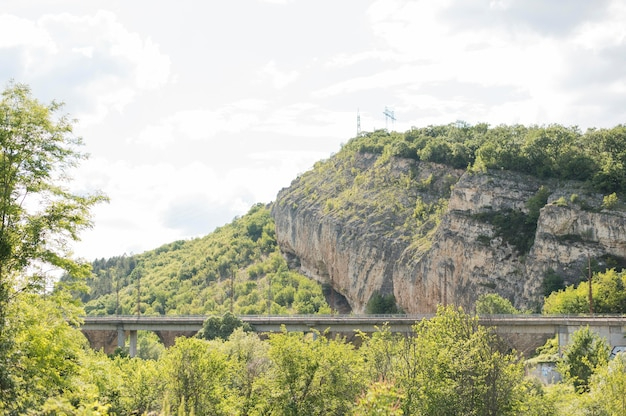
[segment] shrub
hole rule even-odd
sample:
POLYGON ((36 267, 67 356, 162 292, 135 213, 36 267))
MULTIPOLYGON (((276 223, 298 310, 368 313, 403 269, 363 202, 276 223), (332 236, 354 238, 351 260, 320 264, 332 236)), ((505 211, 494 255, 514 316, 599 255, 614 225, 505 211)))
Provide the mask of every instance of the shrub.
POLYGON ((542 283, 543 296, 549 296, 553 292, 558 291, 564 289, 564 281, 562 277, 556 273, 553 269, 549 269, 545 274, 542 283))
POLYGON ((476 302, 476 314, 518 314, 519 312, 511 303, 509 300, 502 297, 497 294, 482 294, 476 302))
POLYGON ((208 318, 205 322, 202 329, 198 332, 197 336, 200 338, 209 340, 218 339, 226 340, 236 329, 241 327, 244 331, 248 332, 252 330, 249 324, 243 322, 237 317, 228 311, 223 317, 213 316, 208 318))
POLYGON ((370 314, 393 314, 398 312, 398 311, 394 294, 381 295, 378 291, 372 295, 366 307, 366 312, 370 314))
POLYGON ((555 205, 560 207, 564 207, 568 206, 568 204, 565 198, 562 196, 554 202, 555 205))
POLYGON ((615 192, 609 195, 605 196, 604 195, 602 206, 602 208, 607 209, 614 209, 617 205, 619 201, 617 196, 615 192))

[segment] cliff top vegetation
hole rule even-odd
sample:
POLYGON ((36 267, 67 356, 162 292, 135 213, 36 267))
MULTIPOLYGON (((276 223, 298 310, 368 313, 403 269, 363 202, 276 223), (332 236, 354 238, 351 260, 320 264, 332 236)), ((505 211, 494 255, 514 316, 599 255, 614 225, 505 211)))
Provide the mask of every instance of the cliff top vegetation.
POLYGON ((508 170, 529 174, 541 178, 552 178, 585 181, 596 191, 608 194, 615 192, 619 194, 626 191, 626 125, 619 125, 609 129, 589 129, 584 133, 577 127, 567 127, 556 124, 544 126, 502 125, 492 127, 483 123, 472 126, 462 121, 452 124, 411 129, 403 134, 379 130, 351 140, 342 150, 374 153, 445 164, 455 168, 489 169, 508 170))

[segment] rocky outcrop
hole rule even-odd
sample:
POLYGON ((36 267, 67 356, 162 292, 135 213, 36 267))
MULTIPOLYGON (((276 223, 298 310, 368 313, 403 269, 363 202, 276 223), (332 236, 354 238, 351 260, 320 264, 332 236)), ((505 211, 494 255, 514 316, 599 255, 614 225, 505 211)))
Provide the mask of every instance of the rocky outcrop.
POLYGON ((394 158, 383 163, 373 155, 361 154, 348 161, 332 160, 295 180, 290 187, 282 190, 272 208, 278 243, 286 257, 305 274, 322 283, 328 284, 345 297, 355 313, 363 312, 373 293, 393 294, 399 306, 408 313, 433 312, 438 304, 456 304, 472 311, 476 299, 483 293, 497 293, 509 299, 519 308, 537 308, 542 298, 542 283, 547 270, 553 270, 570 282, 579 281, 589 259, 623 259, 626 255, 626 216, 623 212, 600 210, 602 196, 585 193, 581 184, 548 182, 506 171, 475 173, 450 169, 444 166, 394 158), (506 235, 506 228, 489 219, 497 215, 528 214, 527 202, 536 195, 543 185, 548 191, 548 201, 540 211, 530 249, 523 252, 511 242, 516 236, 506 235))

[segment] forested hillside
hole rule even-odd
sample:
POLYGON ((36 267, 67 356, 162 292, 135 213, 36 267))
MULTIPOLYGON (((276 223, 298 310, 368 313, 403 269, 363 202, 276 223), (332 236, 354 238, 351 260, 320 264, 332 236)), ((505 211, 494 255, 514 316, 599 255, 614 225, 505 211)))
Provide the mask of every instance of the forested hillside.
POLYGON ((324 298, 321 285, 288 268, 276 245, 273 221, 270 216, 268 208, 261 204, 252 207, 248 213, 202 238, 185 241, 177 241, 144 253, 93 261, 93 274, 87 281, 90 291, 79 295, 89 315, 124 314, 134 314, 138 312, 144 315, 175 314, 222 314, 227 311, 242 314, 330 313, 329 308, 324 298))

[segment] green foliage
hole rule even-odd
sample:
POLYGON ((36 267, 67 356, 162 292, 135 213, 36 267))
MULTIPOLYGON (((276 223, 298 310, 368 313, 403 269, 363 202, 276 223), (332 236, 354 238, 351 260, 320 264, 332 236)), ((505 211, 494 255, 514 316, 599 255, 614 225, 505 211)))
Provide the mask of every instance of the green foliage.
POLYGON ((548 339, 544 345, 537 348, 536 351, 536 356, 528 361, 543 362, 557 362, 559 359, 559 345, 558 336, 555 336, 548 339))
POLYGON ((7 352, 5 364, 13 371, 9 371, 11 389, 0 390, 0 415, 29 414, 104 414, 115 401, 116 394, 110 395, 99 387, 108 383, 101 382, 105 378, 111 382, 109 391, 120 389, 116 373, 108 371, 109 360, 101 354, 92 352, 87 349, 85 337, 69 322, 77 322, 79 311, 62 292, 45 297, 34 294, 23 294, 11 303, 7 312, 8 320, 7 332, 12 338, 11 349, 7 352))
POLYGON ((164 393, 166 386, 161 372, 164 360, 116 358, 101 366, 100 369, 110 368, 109 373, 114 372, 118 372, 122 381, 116 386, 107 386, 119 389, 120 394, 119 396, 120 400, 117 409, 117 414, 144 414, 161 409, 164 393))
POLYGON ((561 196, 561 197, 557 199, 554 203, 556 206, 563 207, 567 207, 568 205, 567 201, 566 201, 565 197, 561 196))
POLYGON ((197 335, 200 338, 209 340, 218 339, 226 340, 237 328, 241 328, 245 331, 248 332, 253 329, 248 324, 243 322, 237 317, 228 311, 221 318, 216 316, 211 316, 204 322, 203 327, 197 335))
POLYGON ((605 209, 609 210, 614 209, 617 205, 619 201, 619 200, 615 192, 611 194, 603 197, 602 208, 605 209))
POLYGON ((510 411, 515 398, 510 386, 522 379, 521 368, 515 361, 515 356, 504 355, 494 348, 497 344, 494 337, 484 328, 477 325, 476 319, 466 315, 460 310, 450 307, 440 309, 436 317, 431 320, 419 322, 415 328, 416 342, 410 343, 403 348, 407 363, 400 376, 407 395, 404 410, 406 414, 466 414, 474 412, 478 414, 506 414, 510 411))
POLYGON ((366 309, 367 314, 393 314, 398 313, 398 310, 395 298, 396 297, 392 294, 381 295, 379 292, 375 292, 371 297, 367 304, 366 309))
POLYGON ((542 208, 546 205, 549 195, 549 190, 545 186, 541 186, 535 195, 527 201, 526 206, 528 209, 528 215, 527 222, 530 224, 534 224, 536 229, 536 223, 539 217, 541 208, 542 208))
POLYGON ((16 306, 12 323, 15 334, 14 340, 15 348, 10 356, 12 367, 21 370, 12 374, 12 379, 17 395, 12 401, 5 404, 16 406, 16 410, 22 409, 38 408, 43 404, 42 400, 50 390, 66 391, 70 389, 72 384, 72 378, 79 372, 80 364, 81 348, 85 342, 84 337, 65 322, 62 314, 52 302, 47 302, 36 295, 25 295, 16 306))
POLYGON ((562 277, 552 269, 549 269, 545 274, 542 283, 542 287, 543 295, 547 297, 554 292, 559 291, 564 289, 564 281, 562 277))
POLYGON ((371 384, 368 388, 367 392, 362 395, 359 399, 356 407, 354 410, 354 416, 402 416, 404 413, 401 407, 401 402, 404 396, 395 385, 389 382, 379 381, 371 384))
POLYGON ((392 334, 385 328, 369 337, 361 335, 364 340, 360 350, 364 356, 370 378, 374 380, 391 381, 400 394, 402 414, 421 415, 460 414, 484 414, 495 415, 520 414, 516 411, 526 405, 535 396, 530 386, 524 383, 521 364, 515 355, 502 352, 498 349, 498 341, 493 333, 477 324, 477 319, 466 314, 460 309, 441 307, 434 319, 417 322, 413 336, 407 337, 392 334))
POLYGON ((543 186, 539 188, 536 194, 527 201, 526 205, 529 213, 525 213, 520 210, 508 209, 497 211, 477 213, 472 216, 476 219, 488 223, 494 226, 496 236, 515 247, 520 254, 527 254, 533 245, 539 216, 541 208, 546 205, 549 194, 549 190, 543 186))
POLYGON ((535 228, 528 222, 528 216, 519 210, 506 209, 508 210, 488 212, 484 212, 472 215, 475 219, 493 225, 495 232, 495 236, 503 239, 506 243, 510 244, 516 248, 520 254, 528 253, 534 241, 535 228))
POLYGON ((618 354, 609 362, 607 366, 597 367, 595 373, 592 377, 589 385, 590 389, 590 395, 593 401, 609 415, 622 415, 626 414, 626 353, 623 352, 618 354))
POLYGON ((359 354, 352 345, 347 343, 342 339, 328 339, 320 333, 313 337, 297 333, 283 333, 270 336, 270 346, 269 355, 274 364, 271 388, 274 394, 269 402, 269 409, 272 415, 342 415, 349 414, 358 396, 365 387, 365 381, 362 375, 362 361, 359 354))
POLYGON ((9 352, 13 342, 7 326, 8 311, 11 303, 20 293, 40 291, 45 287, 50 269, 61 269, 78 278, 83 278, 89 273, 89 265, 72 260, 68 243, 78 240, 80 231, 91 226, 90 210, 93 205, 104 200, 103 196, 74 194, 64 186, 70 180, 69 173, 86 156, 79 151, 81 140, 72 135, 73 122, 66 116, 57 114, 62 110, 62 105, 54 102, 46 106, 33 97, 28 86, 11 82, 0 96, 0 180, 2 184, 0 195, 0 391, 5 392, 2 398, 11 401, 9 394, 14 387, 13 374, 15 369, 7 366, 9 352))
POLYGON ((381 328, 377 328, 377 331, 370 335, 361 332, 357 333, 363 344, 360 350, 365 362, 365 370, 369 376, 369 380, 380 381, 394 381, 396 378, 396 364, 398 360, 402 339, 402 335, 392 333, 386 324, 381 328))
MULTIPOLYGON (((257 334, 237 329, 227 338, 210 341, 194 338, 179 338, 175 345, 155 359, 112 357, 85 348, 85 338, 65 320, 80 312, 61 294, 50 297, 31 295, 21 298, 10 315, 16 342, 11 355, 22 372, 14 374, 18 394, 10 401, 0 400, 0 414, 27 414, 124 415, 128 414, 295 415, 402 415, 478 414, 483 415, 543 415, 621 414, 624 407, 626 376, 624 354, 607 363, 608 350, 602 339, 585 328, 575 333, 560 365, 568 383, 545 388, 523 376, 522 364, 515 353, 508 352, 491 330, 479 325, 476 318, 452 307, 440 308, 433 319, 417 322, 411 335, 391 333, 386 325, 371 335, 359 334, 363 344, 358 349, 341 338, 330 338, 327 334, 277 333, 262 341, 257 334)), ((558 345, 555 337, 537 352, 555 357, 558 345)))
POLYGON ((233 397, 228 402, 231 409, 231 414, 251 415, 260 414, 268 407, 268 400, 271 396, 268 386, 268 374, 273 369, 273 364, 268 355, 269 343, 261 340, 257 334, 245 332, 241 329, 236 329, 222 347, 222 352, 227 355, 230 371, 230 384, 233 397))
POLYGON ((137 357, 146 360, 157 360, 161 357, 165 350, 164 346, 157 335, 151 331, 138 331, 137 344, 137 357))
POLYGON ((485 294, 480 296, 477 300, 475 305, 476 313, 480 315, 485 314, 518 314, 521 312, 515 308, 508 299, 503 298, 497 294, 485 294))
MULTIPOLYGON (((330 313, 329 309, 322 292, 321 286, 300 274, 289 270, 276 244, 273 221, 268 207, 259 204, 252 207, 247 214, 201 238, 187 241, 177 241, 138 255, 96 260, 93 264, 94 273, 87 283, 93 290, 88 294, 76 294, 86 302, 85 309, 89 315, 134 314, 137 309, 137 289, 141 290, 141 313, 147 315, 184 314, 222 315, 231 310, 236 314, 330 313)), ((72 281, 66 276, 63 281, 72 281)))
MULTIPOLYGON (((593 274, 592 279, 593 310, 597 313, 626 313, 626 271, 617 272, 615 269, 610 269, 603 272, 593 274)), ((560 290, 549 295, 546 299, 543 308, 544 313, 549 314, 564 314, 589 313, 590 309, 589 304, 589 287, 588 282, 584 281, 576 285, 567 286, 564 290, 560 290)))
POLYGON ((169 349, 163 359, 162 369, 166 384, 166 400, 171 408, 177 409, 182 408, 185 414, 210 415, 216 415, 229 414, 224 407, 223 397, 228 394, 228 368, 226 356, 215 348, 210 348, 205 341, 194 338, 185 338, 181 337, 176 340, 175 346, 169 349))
POLYGON ((559 370, 569 382, 571 382, 577 391, 588 391, 590 379, 596 370, 604 365, 608 362, 609 354, 609 348, 605 339, 590 330, 588 326, 573 332, 570 344, 563 353, 563 360, 559 364, 559 370))
POLYGON ((586 181, 598 192, 624 192, 626 188, 626 126, 619 125, 611 129, 591 129, 582 134, 577 127, 566 127, 554 124, 545 126, 502 125, 490 128, 486 123, 471 126, 466 123, 453 123, 448 125, 412 129, 403 134, 381 130, 353 139, 343 148, 347 151, 380 154, 387 152, 390 156, 401 157, 444 164, 461 169, 471 166, 475 172, 487 169, 510 170, 533 175, 539 177, 586 181))
POLYGON ((2 179, 3 191, 0 196, 0 210, 2 222, 0 226, 0 284, 12 286, 15 282, 9 280, 18 274, 22 275, 22 285, 39 287, 45 278, 39 263, 59 267, 73 274, 85 276, 88 269, 70 259, 68 250, 64 243, 77 240, 80 231, 91 226, 89 209, 95 204, 103 200, 102 196, 83 196, 74 194, 61 185, 69 180, 67 172, 87 156, 77 150, 82 144, 81 140, 72 135, 72 121, 66 116, 56 114, 62 110, 62 105, 55 102, 47 106, 32 97, 29 86, 11 83, 2 93, 0 104, 0 175, 2 179))

